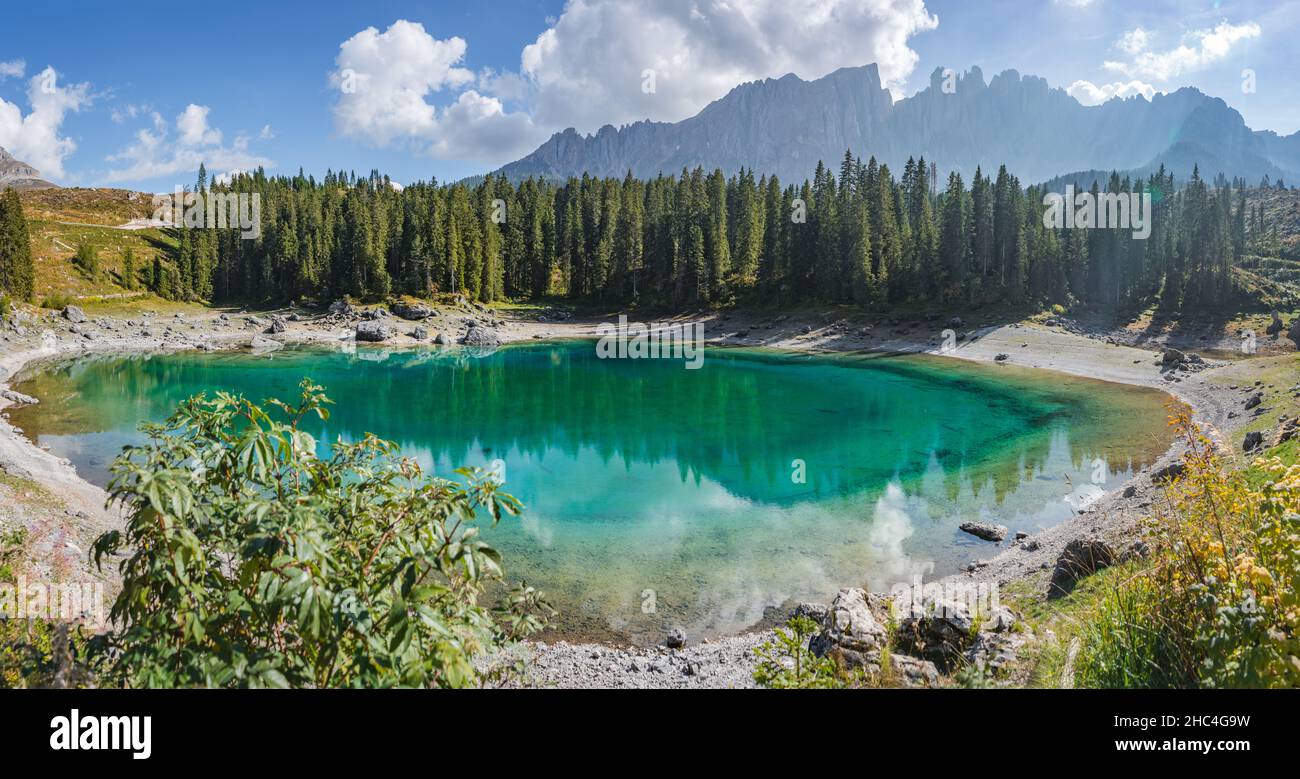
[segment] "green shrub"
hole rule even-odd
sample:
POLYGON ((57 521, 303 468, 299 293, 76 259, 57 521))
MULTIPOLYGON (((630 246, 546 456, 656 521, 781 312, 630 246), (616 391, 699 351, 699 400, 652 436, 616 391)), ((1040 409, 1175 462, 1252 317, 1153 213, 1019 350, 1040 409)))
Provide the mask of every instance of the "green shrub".
POLYGON ((476 519, 515 514, 521 507, 481 470, 459 470, 463 483, 424 476, 415 462, 398 456, 396 445, 369 435, 359 443, 335 443, 328 458, 317 455, 317 441, 299 425, 307 417, 328 418, 327 399, 320 388, 304 380, 296 407, 271 399, 260 406, 227 393, 189 398, 165 424, 146 426, 149 443, 127 449, 114 465, 109 495, 127 510, 126 530, 103 534, 94 546, 95 563, 121 552, 122 589, 113 606, 106 683, 137 687, 199 686, 300 687, 462 687, 484 681, 471 659, 480 652, 497 649, 541 627, 548 606, 527 586, 515 589, 494 614, 477 603, 486 586, 501 580, 498 553, 477 537, 476 519))
POLYGON ((70 296, 62 294, 55 294, 44 297, 40 305, 44 309, 61 310, 70 304, 74 302, 70 296))
POLYGON ((815 620, 805 616, 790 618, 785 629, 777 628, 775 642, 767 641, 754 650, 758 662, 753 673, 754 681, 764 687, 776 689, 840 688, 848 686, 849 682, 840 673, 834 661, 828 657, 817 657, 808 647, 810 638, 820 630, 815 620))

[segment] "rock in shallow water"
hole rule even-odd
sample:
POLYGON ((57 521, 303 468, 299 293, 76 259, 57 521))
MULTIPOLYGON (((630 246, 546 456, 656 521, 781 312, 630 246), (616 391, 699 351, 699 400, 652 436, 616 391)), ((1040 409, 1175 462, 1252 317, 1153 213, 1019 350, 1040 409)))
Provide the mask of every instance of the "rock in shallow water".
POLYGON ((960 525, 960 530, 988 541, 999 542, 1005 539, 1008 532, 1008 528, 1002 525, 973 522, 968 522, 960 525))

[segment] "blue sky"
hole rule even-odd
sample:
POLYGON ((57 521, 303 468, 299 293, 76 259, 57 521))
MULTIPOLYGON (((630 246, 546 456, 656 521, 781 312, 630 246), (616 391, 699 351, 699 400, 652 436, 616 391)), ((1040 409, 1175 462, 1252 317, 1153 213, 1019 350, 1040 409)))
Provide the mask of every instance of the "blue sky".
POLYGON ((200 158, 216 173, 263 164, 274 173, 377 168, 401 182, 477 174, 522 155, 568 125, 586 132, 643 118, 678 121, 742 81, 794 72, 811 79, 839 67, 877 61, 896 98, 924 88, 934 67, 982 68, 987 78, 1006 68, 1041 76, 1086 102, 1193 86, 1228 101, 1252 127, 1290 133, 1300 129, 1300 91, 1291 54, 1300 20, 1300 3, 1256 0, 980 0, 495 0, 485 3, 308 2, 196 4, 151 2, 60 4, 57 21, 47 6, 11 3, 4 11, 7 29, 26 31, 0 41, 0 144, 64 185, 110 185, 154 191, 192 182, 200 158))

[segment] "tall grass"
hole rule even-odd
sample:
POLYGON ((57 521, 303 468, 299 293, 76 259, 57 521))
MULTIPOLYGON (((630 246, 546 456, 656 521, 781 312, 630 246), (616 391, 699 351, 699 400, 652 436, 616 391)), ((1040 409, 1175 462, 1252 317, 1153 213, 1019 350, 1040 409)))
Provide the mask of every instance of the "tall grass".
POLYGON ((1081 685, 1115 687, 1300 687, 1300 468, 1269 457, 1256 462, 1256 469, 1267 476, 1257 484, 1221 460, 1214 447, 1183 414, 1173 420, 1188 447, 1185 475, 1168 489, 1165 504, 1150 518, 1147 534, 1153 550, 1150 562, 1109 593, 1082 632, 1083 645, 1077 679, 1081 685))

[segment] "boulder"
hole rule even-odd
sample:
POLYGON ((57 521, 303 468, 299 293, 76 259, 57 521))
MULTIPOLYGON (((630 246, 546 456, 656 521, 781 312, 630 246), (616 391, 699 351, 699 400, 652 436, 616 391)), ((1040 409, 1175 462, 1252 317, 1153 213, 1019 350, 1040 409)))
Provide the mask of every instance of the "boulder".
POLYGON ((686 642, 686 633, 680 628, 675 628, 669 632, 665 640, 665 644, 668 648, 672 648, 676 649, 684 647, 686 642))
POLYGON ((417 321, 429 318, 434 314, 433 308, 423 303, 418 303, 408 304, 399 302, 392 305, 392 310, 394 314, 403 319, 411 321, 417 321))
POLYGON ((1163 367, 1167 369, 1176 367, 1182 364, 1186 359, 1186 355, 1182 352, 1176 349, 1170 348, 1166 348, 1162 355, 1161 362, 1163 367))
POLYGON ((451 345, 452 341, 450 337, 445 334, 440 332, 434 338, 434 342, 439 345, 451 345))
POLYGON ((1282 332, 1285 328, 1279 312, 1276 309, 1271 312, 1272 320, 1266 329, 1266 334, 1270 336, 1282 332))
POLYGON ((1259 431, 1253 431, 1246 434, 1243 441, 1242 446, 1243 451, 1249 452, 1262 446, 1263 442, 1263 433, 1259 431))
POLYGON ((357 324, 355 338, 357 341, 368 342, 381 342, 385 341, 393 335, 393 328, 385 323, 373 320, 369 320, 357 324))
POLYGON ((838 591, 823 620, 823 632, 810 642, 810 649, 820 656, 833 656, 849 667, 863 667, 874 664, 873 658, 888 641, 888 630, 873 614, 866 591, 859 588, 846 588, 838 591))
POLYGON ((897 675, 902 684, 909 687, 936 686, 939 682, 940 675, 935 663, 908 655, 896 653, 891 653, 888 659, 889 667, 888 672, 897 675))
POLYGON ((1096 572, 1115 564, 1117 558, 1112 548, 1104 540, 1080 538, 1069 542, 1058 558, 1049 584, 1047 596, 1049 600, 1059 598, 1071 592, 1079 580, 1096 572))
POLYGON ((1256 392, 1247 399, 1244 406, 1245 410, 1250 410, 1262 404, 1263 400, 1263 396, 1262 393, 1256 392))
POLYGON ((282 342, 268 338, 262 335, 255 335, 250 342, 250 348, 256 352, 264 352, 276 350, 284 347, 282 342))
POLYGON ((82 309, 75 305, 68 305, 61 312, 62 316, 67 320, 75 324, 87 321, 87 317, 82 309))
POLYGON ((353 306, 345 300, 337 300, 330 305, 328 310, 330 314, 349 316, 355 313, 353 306))
POLYGON ((486 327, 476 325, 470 327, 466 334, 462 337, 460 342, 465 345, 476 346, 499 346, 501 342, 501 338, 496 331, 486 327))
POLYGON ((279 317, 274 317, 265 331, 268 334, 280 334, 285 332, 287 328, 285 320, 279 317))
POLYGON ((950 668, 966 649, 971 641, 974 619, 967 604, 954 600, 937 597, 927 600, 923 603, 914 601, 903 605, 898 619, 897 642, 901 648, 934 662, 942 668, 950 668))
POLYGON ((422 326, 418 326, 408 333, 414 339, 423 341, 428 339, 429 335, 428 329, 422 326))
POLYGON ((1296 346, 1300 350, 1300 317, 1297 317, 1292 323, 1288 332, 1288 336, 1296 346))
POLYGON ((801 617, 805 617, 811 619, 819 624, 823 624, 829 614, 830 607, 824 603, 806 602, 800 602, 790 613, 788 617, 792 619, 801 617))
POLYGON ((960 525, 959 529, 965 532, 985 540, 995 542, 1000 542, 1004 540, 1008 532, 1008 528, 1002 525, 973 522, 967 522, 960 525))
POLYGON ((1295 438, 1300 429, 1300 418, 1287 421, 1280 427, 1271 445, 1275 446, 1295 438))
POLYGON ((1164 484, 1172 482, 1182 477, 1185 471, 1185 464, 1181 462, 1175 462, 1159 469, 1152 474, 1152 481, 1156 484, 1164 484))

